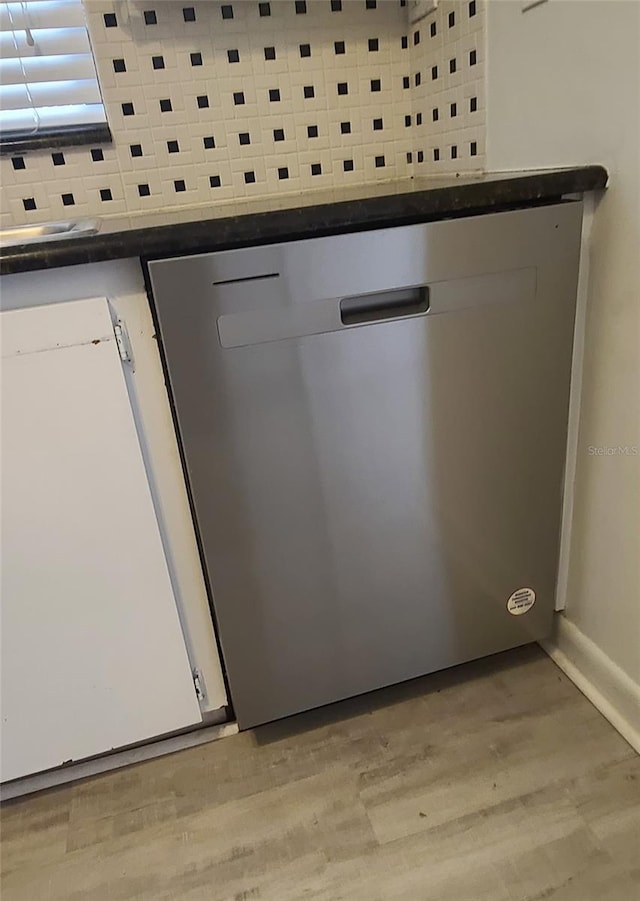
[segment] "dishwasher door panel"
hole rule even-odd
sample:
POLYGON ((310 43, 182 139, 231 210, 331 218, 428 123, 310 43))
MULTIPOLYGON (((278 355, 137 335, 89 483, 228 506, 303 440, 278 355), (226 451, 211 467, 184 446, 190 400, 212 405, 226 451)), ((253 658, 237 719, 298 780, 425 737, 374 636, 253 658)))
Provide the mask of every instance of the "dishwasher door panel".
POLYGON ((555 592, 581 213, 579 202, 557 206, 149 263, 150 277, 190 487, 236 715, 244 728, 543 637, 550 628, 555 592), (351 297, 374 295, 418 286, 429 288, 428 311, 361 324, 342 324, 339 303, 351 297), (536 590, 536 603, 525 615, 513 616, 506 608, 511 593, 526 586, 536 590))

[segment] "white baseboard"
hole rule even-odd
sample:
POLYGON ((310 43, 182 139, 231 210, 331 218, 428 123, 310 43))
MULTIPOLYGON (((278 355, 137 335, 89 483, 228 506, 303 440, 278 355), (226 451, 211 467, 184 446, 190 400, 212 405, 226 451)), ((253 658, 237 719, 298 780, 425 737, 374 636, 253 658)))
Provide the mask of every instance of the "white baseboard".
POLYGON ((640 687, 622 670, 587 636, 562 614, 556 615, 554 633, 551 639, 541 643, 543 648, 550 657, 633 748, 640 754, 640 687))

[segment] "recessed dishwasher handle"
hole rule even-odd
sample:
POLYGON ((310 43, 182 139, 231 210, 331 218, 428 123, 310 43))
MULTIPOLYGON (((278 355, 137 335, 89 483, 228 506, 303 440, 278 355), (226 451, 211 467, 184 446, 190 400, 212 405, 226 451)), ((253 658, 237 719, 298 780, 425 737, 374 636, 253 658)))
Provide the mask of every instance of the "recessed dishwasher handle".
POLYGON ((340 304, 340 313, 342 324, 347 325, 364 323, 425 313, 429 311, 429 286, 419 286, 390 291, 353 296, 341 299, 340 304))

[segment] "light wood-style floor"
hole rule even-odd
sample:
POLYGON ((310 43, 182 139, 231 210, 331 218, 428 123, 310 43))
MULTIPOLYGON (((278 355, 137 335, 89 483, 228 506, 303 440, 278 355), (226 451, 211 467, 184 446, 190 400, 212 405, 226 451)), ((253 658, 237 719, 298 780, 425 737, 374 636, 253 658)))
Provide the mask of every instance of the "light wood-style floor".
POLYGON ((2 901, 249 901, 637 901, 640 897, 640 758, 539 649, 529 647, 209 744, 4 805, 2 812, 2 901))

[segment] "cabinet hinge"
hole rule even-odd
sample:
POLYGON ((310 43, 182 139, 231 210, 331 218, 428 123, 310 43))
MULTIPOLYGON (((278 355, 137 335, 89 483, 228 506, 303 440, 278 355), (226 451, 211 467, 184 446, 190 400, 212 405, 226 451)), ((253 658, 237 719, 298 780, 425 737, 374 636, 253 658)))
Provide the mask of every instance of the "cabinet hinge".
POLYGON ((204 683, 203 678, 201 672, 197 668, 193 668, 192 673, 193 680, 196 696, 199 701, 204 701, 205 699, 204 683))
POLYGON ((133 358, 129 338, 124 323, 119 319, 115 321, 113 326, 117 347, 122 361, 129 364, 133 367, 133 358))

